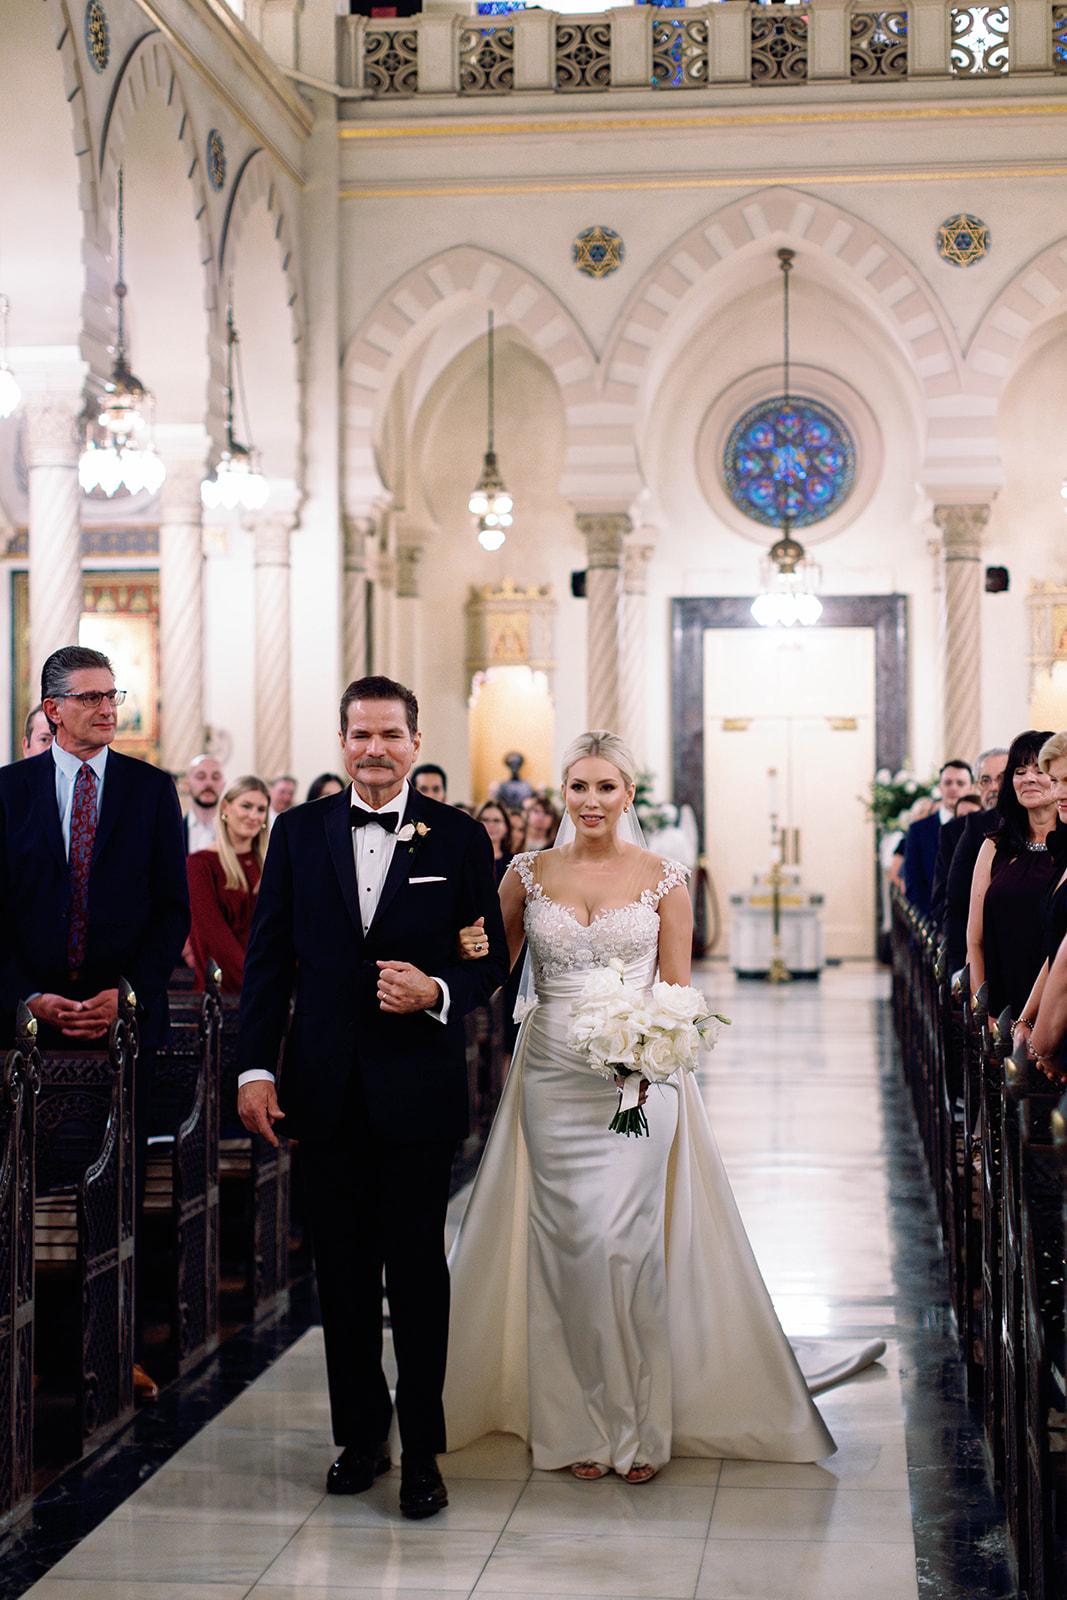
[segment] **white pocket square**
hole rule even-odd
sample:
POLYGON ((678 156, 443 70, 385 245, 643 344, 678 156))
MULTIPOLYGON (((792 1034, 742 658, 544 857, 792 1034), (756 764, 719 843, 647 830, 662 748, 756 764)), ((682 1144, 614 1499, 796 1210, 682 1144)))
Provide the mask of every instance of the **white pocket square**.
POLYGON ((413 885, 443 882, 448 881, 444 875, 433 875, 429 876, 413 876, 408 879, 409 885, 413 885))

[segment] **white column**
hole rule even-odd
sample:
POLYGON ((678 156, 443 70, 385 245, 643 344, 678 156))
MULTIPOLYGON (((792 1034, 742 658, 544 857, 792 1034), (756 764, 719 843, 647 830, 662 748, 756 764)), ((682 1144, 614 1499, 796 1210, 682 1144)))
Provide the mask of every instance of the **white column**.
POLYGON ((55 649, 77 642, 82 604, 80 529, 81 492, 78 477, 79 442, 77 433, 78 397, 44 392, 29 396, 24 402, 29 488, 29 611, 31 680, 35 680, 45 660, 55 649))
POLYGON ((622 630, 619 669, 619 708, 618 731, 630 746, 641 768, 647 761, 645 714, 648 670, 647 567, 653 546, 649 544, 627 544, 624 549, 622 630))
POLYGON ((944 575, 942 631, 944 700, 942 759, 967 758, 980 747, 981 596, 983 585, 981 562, 982 534, 991 513, 989 503, 934 506, 934 517, 942 532, 944 575))
POLYGON ((293 521, 288 517, 258 517, 250 520, 255 542, 255 744, 257 773, 267 781, 291 766, 291 672, 290 539, 293 521))
POLYGON ((366 598, 367 566, 366 554, 367 540, 373 525, 368 518, 344 517, 343 631, 344 676, 347 683, 367 674, 367 621, 366 598))
POLYGON ((202 455, 196 462, 167 460, 167 475, 161 493, 159 541, 160 607, 160 679, 162 763, 170 772, 181 772, 204 747, 203 666, 204 661, 202 511, 200 488, 204 468, 202 455))
POLYGON ((616 730, 619 718, 619 691, 622 571, 624 538, 631 528, 630 517, 624 513, 578 513, 576 522, 587 544, 586 598, 587 602, 587 727, 616 730))
POLYGON ((422 604, 419 587, 419 566, 423 553, 423 545, 409 540, 399 543, 396 552, 396 678, 418 694, 421 690, 422 644, 422 604))

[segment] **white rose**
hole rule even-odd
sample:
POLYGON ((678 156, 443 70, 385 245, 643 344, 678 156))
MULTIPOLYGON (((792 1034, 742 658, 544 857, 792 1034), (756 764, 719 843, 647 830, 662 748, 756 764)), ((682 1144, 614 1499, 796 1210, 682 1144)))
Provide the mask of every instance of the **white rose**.
POLYGON ((589 1041, 587 1048, 590 1055, 604 1065, 633 1066, 637 1049, 641 1037, 638 1029, 623 1019, 612 1019, 608 1026, 589 1041))
POLYGON ((875 782, 885 785, 891 784, 893 780, 889 769, 883 767, 878 770, 875 777, 875 782))
POLYGON ((708 1014, 708 1007, 703 995, 693 987, 657 982, 652 987, 653 1000, 659 1014, 669 1026, 685 1023, 692 1023, 708 1014))
POLYGON ((625 991, 618 971, 611 967, 595 969, 585 981, 579 1000, 582 1007, 602 1005, 614 1001, 625 991))
POLYGON ((653 1083, 666 1082, 680 1068, 692 1068, 691 1053, 679 1048, 679 1037, 673 1032, 661 1032, 647 1040, 641 1053, 641 1073, 653 1083))

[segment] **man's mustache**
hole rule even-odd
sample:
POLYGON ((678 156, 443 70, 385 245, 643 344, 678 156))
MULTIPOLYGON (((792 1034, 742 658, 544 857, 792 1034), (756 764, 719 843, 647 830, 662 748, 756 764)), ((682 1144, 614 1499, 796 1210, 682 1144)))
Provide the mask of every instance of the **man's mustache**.
POLYGON ((389 770, 395 770, 395 764, 389 758, 383 757, 374 757, 370 758, 365 758, 357 763, 357 770, 367 767, 378 768, 385 768, 389 770))

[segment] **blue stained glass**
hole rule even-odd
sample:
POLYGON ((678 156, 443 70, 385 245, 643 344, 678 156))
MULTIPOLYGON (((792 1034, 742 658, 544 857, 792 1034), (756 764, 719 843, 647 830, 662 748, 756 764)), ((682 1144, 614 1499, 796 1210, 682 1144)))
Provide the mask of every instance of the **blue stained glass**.
POLYGON ((479 0, 476 13, 480 16, 490 16, 505 15, 514 11, 526 8, 526 0, 479 0))
POLYGON ((825 406, 804 397, 776 398, 751 407, 733 426, 724 448, 723 469, 726 488, 736 507, 763 526, 780 527, 786 517, 793 528, 802 528, 825 519, 842 505, 852 490, 855 474, 855 446, 845 423, 825 406))

